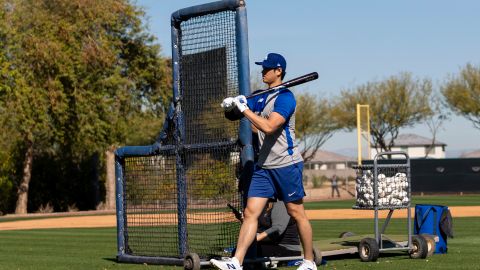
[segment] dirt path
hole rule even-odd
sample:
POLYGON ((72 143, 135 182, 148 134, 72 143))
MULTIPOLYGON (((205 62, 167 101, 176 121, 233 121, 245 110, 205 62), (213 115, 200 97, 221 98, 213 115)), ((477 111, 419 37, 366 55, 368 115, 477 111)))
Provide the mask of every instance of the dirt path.
MULTIPOLYGON (((44 218, 39 218, 32 220, 24 220, 0 222, 0 230, 18 230, 35 229, 58 228, 81 228, 104 227, 116 227, 116 216, 112 214, 108 215, 73 216, 66 217, 44 218)), ((354 219, 373 218, 374 214, 372 210, 333 209, 332 209, 326 210, 307 210, 308 217, 312 220, 341 219, 354 219)), ((453 217, 480 217, 480 206, 463 206, 461 207, 449 207, 453 217)), ((396 210, 393 215, 393 218, 404 218, 407 216, 407 212, 406 208, 401 210, 396 210)), ((380 217, 383 218, 387 216, 388 211, 380 211, 380 217)), ((414 212, 412 208, 412 217, 414 212)), ((173 219, 170 223, 175 222, 173 219)))
MULTIPOLYGON (((341 209, 329 209, 327 210, 307 210, 307 214, 309 218, 313 220, 340 219, 357 219, 374 218, 374 210, 363 210, 341 209)), ((458 217, 480 217, 480 206, 458 206, 456 207, 449 207, 453 218, 458 217)), ((394 211, 392 218, 407 218, 407 209, 400 209, 394 211)), ((385 218, 389 211, 379 211, 379 218, 385 218)), ((412 218, 414 214, 414 208, 412 208, 411 212, 412 218)))

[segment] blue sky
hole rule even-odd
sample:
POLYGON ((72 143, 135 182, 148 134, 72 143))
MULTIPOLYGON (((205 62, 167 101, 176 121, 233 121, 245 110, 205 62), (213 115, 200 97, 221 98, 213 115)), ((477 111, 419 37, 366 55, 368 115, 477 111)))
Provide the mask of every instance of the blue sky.
MULTIPOLYGON (((458 73, 459 69, 469 63, 480 66, 480 17, 477 12, 480 8, 480 1, 467 0, 449 1, 443 0, 349 1, 331 0, 327 1, 311 0, 286 1, 274 0, 247 0, 250 63, 260 60, 269 52, 278 52, 286 56, 288 74, 286 79, 314 71, 319 72, 320 78, 313 82, 294 88, 294 92, 310 92, 322 97, 330 98, 336 96, 343 89, 351 88, 369 81, 380 80, 404 71, 411 72, 419 78, 431 78, 436 89, 449 75, 458 73)), ((146 22, 151 33, 157 37, 164 56, 171 56, 170 41, 170 16, 172 12, 185 7, 205 3, 210 1, 174 0, 136 0, 137 5, 144 7, 148 18, 146 22)), ((452 120, 444 124, 437 136, 438 140, 447 144, 447 151, 478 149, 480 145, 476 139, 480 135, 480 131, 464 118, 454 116, 452 120)), ((322 147, 327 150, 337 150, 356 147, 356 133, 338 132, 322 147)), ((432 137, 425 124, 420 124, 412 128, 402 129, 400 133, 414 133, 427 137, 432 137)), ((259 71, 258 67, 252 66, 251 72, 259 71)))

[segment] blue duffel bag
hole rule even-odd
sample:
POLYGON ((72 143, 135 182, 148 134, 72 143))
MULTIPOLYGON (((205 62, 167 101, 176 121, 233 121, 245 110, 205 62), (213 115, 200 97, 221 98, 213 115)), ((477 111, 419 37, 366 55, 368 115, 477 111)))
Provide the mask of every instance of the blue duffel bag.
POLYGON ((434 235, 438 236, 439 241, 436 244, 435 254, 439 254, 447 253, 447 238, 449 237, 453 238, 453 220, 450 211, 447 206, 435 205, 417 204, 415 207, 414 232, 416 234, 427 234, 434 235))

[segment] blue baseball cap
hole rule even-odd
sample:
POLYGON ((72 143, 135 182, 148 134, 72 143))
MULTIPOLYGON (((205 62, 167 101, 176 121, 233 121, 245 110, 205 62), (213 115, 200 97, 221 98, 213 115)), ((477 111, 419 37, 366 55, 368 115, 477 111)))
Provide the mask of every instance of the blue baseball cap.
POLYGON ((265 69, 277 68, 281 68, 284 73, 286 70, 286 62, 285 58, 281 55, 276 53, 269 53, 266 57, 262 62, 255 62, 255 64, 260 65, 265 69))

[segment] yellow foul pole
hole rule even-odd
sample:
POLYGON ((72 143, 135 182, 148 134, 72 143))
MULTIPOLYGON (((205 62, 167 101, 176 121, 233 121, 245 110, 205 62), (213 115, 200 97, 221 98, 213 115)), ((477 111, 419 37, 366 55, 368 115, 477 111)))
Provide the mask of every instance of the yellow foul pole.
POLYGON ((367 153, 365 156, 366 158, 371 159, 371 154, 370 131, 370 122, 369 109, 369 105, 356 104, 357 124, 357 134, 358 156, 358 165, 362 165, 363 153, 363 143, 366 142, 366 147, 367 153))

